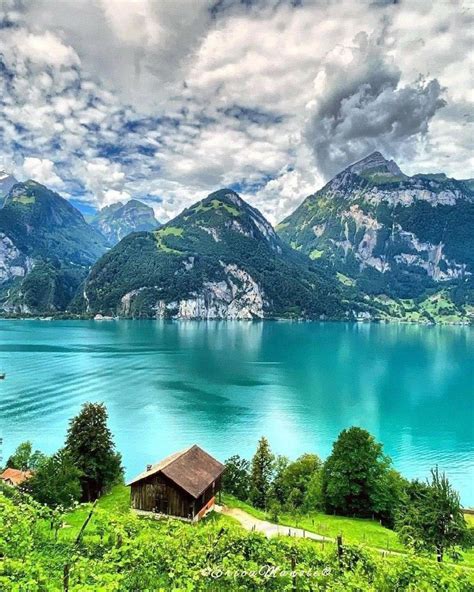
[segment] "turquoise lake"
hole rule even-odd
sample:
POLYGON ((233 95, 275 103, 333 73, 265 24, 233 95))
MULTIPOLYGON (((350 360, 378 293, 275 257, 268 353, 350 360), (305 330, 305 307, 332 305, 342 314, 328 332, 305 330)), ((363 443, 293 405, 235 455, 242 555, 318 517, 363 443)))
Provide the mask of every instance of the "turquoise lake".
POLYGON ((354 424, 368 429, 383 445, 398 470, 408 477, 425 478, 436 464, 447 473, 466 506, 474 506, 474 332, 473 328, 399 325, 269 322, 39 321, 0 321, 0 370, 8 374, 0 384, 0 425, 4 460, 21 441, 31 439, 36 447, 49 453, 62 446, 69 419, 77 413, 84 401, 103 401, 108 407, 111 427, 129 478, 144 469, 147 464, 195 442, 222 460, 236 453, 250 458, 261 435, 267 436, 274 451, 292 458, 308 450, 326 457, 339 431, 354 424))

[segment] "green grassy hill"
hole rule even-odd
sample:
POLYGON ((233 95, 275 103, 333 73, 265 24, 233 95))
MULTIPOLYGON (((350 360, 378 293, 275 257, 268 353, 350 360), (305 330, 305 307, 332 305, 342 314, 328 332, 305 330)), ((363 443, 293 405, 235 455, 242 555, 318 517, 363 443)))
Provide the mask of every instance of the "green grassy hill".
MULTIPOLYGON (((229 517, 213 514, 198 524, 191 525, 177 520, 162 520, 138 519, 129 509, 129 490, 119 485, 99 500, 80 540, 78 535, 92 508, 91 504, 81 505, 64 517, 62 527, 56 532, 38 505, 0 493, 0 590, 7 592, 52 592, 67 589, 71 592, 133 592, 244 591, 281 590, 342 592, 348 590, 383 592, 424 590, 470 592, 474 585, 474 570, 446 564, 439 565, 434 561, 396 553, 384 555, 368 546, 354 545, 357 539, 366 537, 366 542, 377 545, 386 530, 371 521, 352 520, 320 515, 305 517, 308 525, 327 528, 326 534, 342 531, 350 544, 344 543, 342 557, 338 557, 335 545, 290 537, 268 539, 261 534, 246 531, 229 517)), ((237 503, 231 498, 226 498, 226 503, 237 503)))

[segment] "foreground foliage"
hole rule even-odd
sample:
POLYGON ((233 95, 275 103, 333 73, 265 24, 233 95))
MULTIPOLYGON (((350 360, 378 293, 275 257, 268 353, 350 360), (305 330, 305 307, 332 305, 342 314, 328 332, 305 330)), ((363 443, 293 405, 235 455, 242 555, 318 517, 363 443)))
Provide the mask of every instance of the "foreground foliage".
MULTIPOLYGON (((80 523, 60 530, 57 540, 52 532, 40 506, 26 499, 10 499, 2 494, 0 500, 0 590, 33 592, 63 590, 64 569, 68 566, 68 587, 71 592, 86 591, 174 591, 319 590, 337 592, 352 590, 385 592, 422 590, 467 592, 473 589, 474 577, 471 571, 406 556, 382 556, 355 546, 345 546, 340 557, 333 545, 323 549, 313 541, 289 538, 269 539, 257 533, 248 533, 223 518, 212 518, 201 524, 193 526, 176 521, 159 522, 140 519, 108 504, 97 507, 82 537, 78 537, 80 523)), ((78 511, 87 516, 91 506, 86 504, 78 511)))

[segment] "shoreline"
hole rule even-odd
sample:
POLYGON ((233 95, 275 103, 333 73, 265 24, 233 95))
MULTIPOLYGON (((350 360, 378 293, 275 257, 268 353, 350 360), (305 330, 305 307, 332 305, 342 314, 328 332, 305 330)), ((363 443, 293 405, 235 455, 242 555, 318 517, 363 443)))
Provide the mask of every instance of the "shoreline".
POLYGON ((148 317, 144 318, 128 317, 116 317, 98 314, 94 316, 90 316, 67 314, 62 314, 50 315, 0 315, 0 321, 16 320, 21 321, 88 321, 102 322, 121 321, 157 321, 190 322, 244 322, 242 323, 265 322, 319 323, 347 323, 359 325, 370 325, 374 324, 379 325, 412 325, 429 327, 440 326, 453 326, 474 327, 474 319, 469 319, 458 321, 441 322, 427 321, 419 321, 400 319, 396 318, 386 319, 372 318, 374 319, 354 319, 314 318, 291 318, 279 317, 257 318, 237 318, 233 319, 227 318, 199 318, 195 317, 191 318, 164 318, 148 317))

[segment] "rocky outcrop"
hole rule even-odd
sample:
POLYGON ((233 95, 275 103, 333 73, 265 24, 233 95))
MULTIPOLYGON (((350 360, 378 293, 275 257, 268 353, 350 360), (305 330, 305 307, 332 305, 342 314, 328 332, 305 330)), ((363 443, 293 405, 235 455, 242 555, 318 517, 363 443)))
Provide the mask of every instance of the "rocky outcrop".
MULTIPOLYGON (((253 319, 264 318, 265 301, 263 292, 255 280, 244 270, 233 264, 226 265, 221 262, 226 279, 218 282, 204 282, 201 290, 183 299, 167 301, 159 298, 153 308, 156 318, 163 319, 169 318, 186 320, 205 319, 249 320, 253 319)), ((141 288, 127 293, 122 297, 119 314, 126 316, 131 316, 135 298, 151 288, 141 288)), ((159 291, 159 287, 155 286, 151 289, 159 291)))
POLYGON ((0 232, 0 284, 11 281, 15 279, 24 277, 33 268, 33 261, 21 253, 10 238, 4 234, 0 232))

